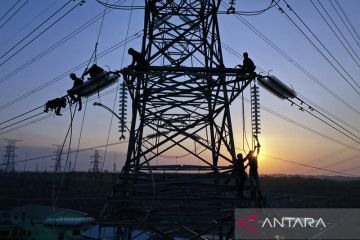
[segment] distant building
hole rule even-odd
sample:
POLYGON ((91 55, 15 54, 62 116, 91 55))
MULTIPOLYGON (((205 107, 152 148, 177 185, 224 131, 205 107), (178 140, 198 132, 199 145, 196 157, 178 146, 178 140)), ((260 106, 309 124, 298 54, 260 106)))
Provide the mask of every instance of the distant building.
POLYGON ((29 204, 24 206, 16 208, 10 211, 11 220, 17 229, 16 233, 17 239, 32 240, 67 240, 84 239, 81 234, 89 229, 94 221, 94 218, 90 217, 85 213, 73 210, 61 208, 55 208, 47 206, 33 204, 29 204))

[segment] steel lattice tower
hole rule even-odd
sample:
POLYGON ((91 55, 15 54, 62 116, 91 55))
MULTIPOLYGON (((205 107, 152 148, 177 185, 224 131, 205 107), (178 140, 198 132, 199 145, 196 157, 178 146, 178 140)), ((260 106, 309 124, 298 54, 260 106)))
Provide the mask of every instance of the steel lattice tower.
POLYGON ((113 197, 109 199, 106 224, 118 225, 118 239, 131 239, 131 227, 135 228, 140 226, 155 234, 154 239, 159 238, 166 239, 175 236, 200 237, 207 234, 216 234, 220 239, 233 237, 234 215, 234 208, 244 206, 254 206, 255 199, 246 202, 239 198, 238 189, 239 181, 235 179, 232 169, 236 158, 236 152, 229 106, 256 76, 242 73, 240 69, 224 67, 217 14, 221 0, 169 0, 167 1, 145 1, 144 33, 141 52, 146 60, 145 66, 129 67, 122 70, 129 94, 132 100, 131 125, 126 162, 122 170, 119 181, 115 187, 113 197), (170 163, 161 156, 179 154, 183 155, 181 164, 170 163))
POLYGON ((6 172, 15 172, 15 161, 16 156, 15 152, 17 148, 15 143, 22 140, 9 139, 5 139, 5 141, 7 142, 7 146, 6 144, 5 149, 3 157, 3 161, 1 165, 1 169, 6 172))
POLYGON ((129 75, 127 84, 132 100, 132 121, 125 172, 137 171, 147 166, 148 162, 160 155, 175 147, 183 150, 201 161, 214 171, 219 170, 218 163, 225 164, 232 163, 235 158, 235 150, 229 106, 248 84, 250 80, 239 78, 239 70, 224 68, 217 15, 217 11, 221 1, 199 0, 191 1, 152 1, 152 5, 146 0, 144 36, 142 46, 142 50, 149 66, 141 68, 123 70, 129 75), (199 147, 204 149, 203 154, 195 154, 194 148, 186 145, 186 139, 192 139, 199 147), (152 143, 145 137, 153 131, 158 133, 156 145, 152 143))

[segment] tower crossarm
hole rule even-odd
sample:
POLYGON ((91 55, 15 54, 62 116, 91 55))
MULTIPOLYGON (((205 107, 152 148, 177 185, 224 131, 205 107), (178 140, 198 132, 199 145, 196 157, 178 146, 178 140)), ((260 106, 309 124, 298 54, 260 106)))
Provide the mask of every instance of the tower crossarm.
MULTIPOLYGON (((135 89, 139 86, 139 94, 140 99, 146 95, 148 101, 156 101, 156 99, 166 95, 167 98, 179 96, 184 97, 191 97, 199 94, 204 97, 204 92, 216 93, 220 88, 226 87, 228 95, 229 105, 240 94, 257 75, 258 74, 245 74, 238 68, 217 68, 195 67, 190 67, 182 66, 178 67, 166 66, 144 66, 146 67, 125 68, 121 71, 123 75, 132 99, 135 97, 135 89), (186 81, 179 81, 179 76, 185 76, 187 77, 186 81), (143 81, 143 82, 136 86, 136 81, 143 81), (145 85, 148 86, 146 91, 142 91, 145 85)), ((182 104, 186 104, 186 100, 182 99, 177 103, 182 104)), ((188 104, 196 104, 196 101, 190 100, 188 104)), ((164 101, 159 101, 158 104, 164 104, 164 101)), ((173 104, 176 104, 174 99, 173 104)))

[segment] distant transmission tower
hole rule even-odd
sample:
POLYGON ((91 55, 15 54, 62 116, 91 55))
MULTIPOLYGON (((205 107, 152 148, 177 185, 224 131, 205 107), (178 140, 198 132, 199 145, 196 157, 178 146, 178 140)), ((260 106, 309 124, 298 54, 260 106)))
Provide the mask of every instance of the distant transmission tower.
POLYGON ((55 153, 55 158, 53 159, 54 163, 54 172, 56 172, 57 173, 62 171, 62 147, 61 145, 57 145, 57 150, 53 153, 55 153))
POLYGON ((10 139, 5 139, 5 142, 7 142, 7 144, 5 147, 5 149, 3 157, 3 161, 1 165, 1 169, 6 172, 15 172, 15 160, 16 156, 15 152, 17 148, 18 149, 16 146, 16 142, 18 142, 22 140, 10 139))
POLYGON ((93 172, 100 172, 100 157, 101 157, 99 153, 100 151, 96 149, 95 151, 94 149, 94 153, 90 158, 94 160, 92 161, 91 162, 91 166, 90 171, 93 172))

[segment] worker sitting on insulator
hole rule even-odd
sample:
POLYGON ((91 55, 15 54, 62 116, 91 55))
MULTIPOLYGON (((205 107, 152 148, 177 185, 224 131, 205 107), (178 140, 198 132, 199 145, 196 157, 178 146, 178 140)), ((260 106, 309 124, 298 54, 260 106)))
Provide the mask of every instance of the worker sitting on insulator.
POLYGON ((68 95, 71 99, 74 102, 72 103, 78 102, 79 104, 78 112, 79 111, 81 111, 82 107, 82 102, 81 97, 78 91, 79 91, 79 87, 80 89, 83 85, 83 80, 77 77, 75 73, 71 73, 70 76, 70 78, 74 81, 73 86, 70 90, 67 91, 68 95), (76 98, 75 96, 76 94, 76 98))
POLYGON ((61 108, 65 108, 66 106, 66 98, 64 97, 60 98, 58 98, 51 100, 50 100, 45 104, 44 108, 44 112, 48 113, 49 109, 53 111, 54 109, 56 115, 61 116, 62 114, 60 112, 61 108))
POLYGON ((128 50, 128 54, 132 56, 132 63, 128 66, 129 68, 145 66, 146 64, 145 58, 142 53, 141 53, 137 51, 132 48, 129 48, 128 50))
POLYGON ((253 61, 248 57, 248 53, 246 52, 245 52, 243 54, 243 65, 239 65, 237 66, 241 67, 241 72, 244 74, 253 74, 256 68, 256 66, 255 66, 253 61))
POLYGON ((104 69, 95 64, 93 64, 90 68, 85 70, 81 78, 83 79, 83 77, 89 74, 90 75, 90 79, 88 80, 96 80, 98 78, 102 77, 105 73, 104 69))
POLYGON ((244 184, 245 184, 247 177, 246 170, 245 172, 246 167, 244 165, 245 159, 244 159, 242 154, 238 153, 240 154, 237 154, 237 157, 234 163, 234 170, 236 183, 239 187, 238 192, 238 196, 243 197, 244 184))

